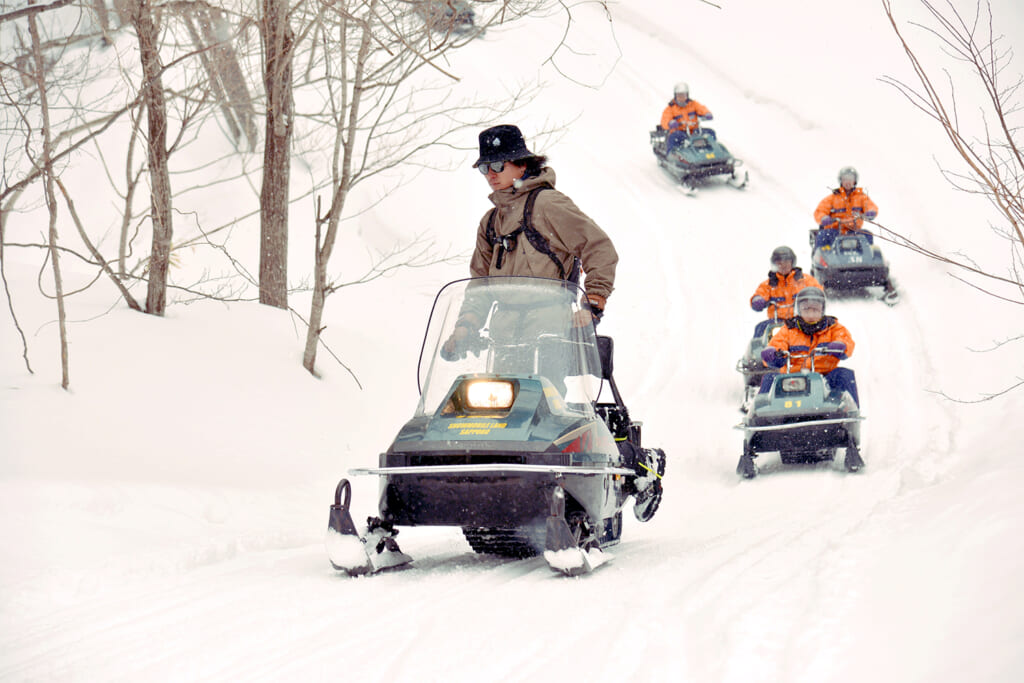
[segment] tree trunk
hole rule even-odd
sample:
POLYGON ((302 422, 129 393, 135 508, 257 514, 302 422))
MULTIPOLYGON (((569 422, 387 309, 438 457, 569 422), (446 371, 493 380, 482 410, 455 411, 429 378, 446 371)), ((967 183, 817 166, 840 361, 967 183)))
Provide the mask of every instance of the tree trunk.
POLYGON ((158 47, 158 29, 153 20, 151 0, 138 0, 135 5, 132 20, 136 30, 140 48, 140 58, 144 76, 143 93, 148 119, 148 161, 150 177, 151 198, 152 246, 149 264, 149 281, 146 306, 146 313, 163 316, 166 304, 166 290, 172 235, 171 195, 166 141, 167 121, 162 83, 162 66, 160 62, 158 47))
POLYGON ((326 298, 326 264, 323 258, 320 242, 320 228, 318 223, 316 234, 316 254, 314 270, 314 283, 310 316, 307 331, 307 335, 303 358, 303 367, 316 377, 315 365, 320 336, 323 328, 321 327, 326 298))
POLYGON ((283 308, 287 307, 288 207, 290 171, 290 145, 293 121, 292 84, 292 52, 294 36, 290 26, 287 0, 264 0, 263 34, 265 58, 265 86, 267 97, 263 180, 261 190, 260 303, 283 308))
MULTIPOLYGON (((201 27, 209 45, 217 43, 218 47, 213 52, 213 59, 228 103, 247 141, 249 150, 256 150, 259 141, 252 99, 247 86, 247 79, 241 68, 234 44, 225 40, 232 29, 230 22, 218 8, 206 7, 201 27)), ((289 42, 289 53, 294 46, 289 42)))
POLYGON ((66 390, 69 386, 69 364, 65 306, 57 243, 57 205, 54 190, 53 165, 51 155, 52 144, 44 63, 35 13, 28 17, 29 31, 32 45, 36 86, 39 94, 42 120, 44 185, 46 202, 49 216, 48 239, 48 249, 54 277, 55 294, 58 310, 58 321, 62 375, 61 387, 66 390))

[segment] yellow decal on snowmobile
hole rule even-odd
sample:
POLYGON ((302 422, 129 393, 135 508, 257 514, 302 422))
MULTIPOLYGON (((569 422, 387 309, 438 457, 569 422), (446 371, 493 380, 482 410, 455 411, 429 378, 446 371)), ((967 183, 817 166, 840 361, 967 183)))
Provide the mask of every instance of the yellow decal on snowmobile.
POLYGON ((711 159, 715 158, 715 154, 712 152, 706 153, 706 159, 711 159))
POLYGON ((503 429, 507 427, 507 423, 491 422, 456 422, 448 425, 448 429, 459 429, 459 435, 489 435, 492 429, 503 429))
POLYGON ((800 407, 802 402, 799 400, 795 401, 789 400, 784 403, 784 407, 787 408, 797 407, 798 408, 800 407), (795 402, 795 407, 794 405, 795 402))

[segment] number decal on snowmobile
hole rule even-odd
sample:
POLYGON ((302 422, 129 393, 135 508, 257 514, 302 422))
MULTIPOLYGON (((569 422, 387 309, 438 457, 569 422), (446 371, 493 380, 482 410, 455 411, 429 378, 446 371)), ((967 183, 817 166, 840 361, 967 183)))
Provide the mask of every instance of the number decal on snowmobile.
POLYGON ((790 400, 784 403, 785 408, 801 407, 802 400, 798 400, 794 401, 790 400))
POLYGON ((715 154, 712 152, 710 152, 705 155, 707 159, 713 159, 715 158, 715 154))

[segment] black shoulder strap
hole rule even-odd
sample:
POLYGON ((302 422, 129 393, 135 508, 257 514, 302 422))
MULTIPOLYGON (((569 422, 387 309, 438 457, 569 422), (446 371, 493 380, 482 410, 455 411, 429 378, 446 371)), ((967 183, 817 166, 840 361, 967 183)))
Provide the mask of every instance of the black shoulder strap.
MULTIPOLYGON (((552 189, 550 185, 544 184, 529 191, 526 201, 520 226, 510 234, 501 237, 497 235, 494 225, 496 213, 496 208, 491 210, 488 219, 485 235, 488 242, 499 250, 497 258, 497 268, 501 269, 505 251, 515 249, 515 239, 521 231, 535 250, 548 256, 557 267, 560 279, 566 280, 567 276, 563 264, 551 249, 548 241, 533 225, 532 214, 537 195, 545 189, 552 189)), ((572 271, 568 275, 568 279, 575 283, 579 281, 579 263, 575 256, 572 271)))

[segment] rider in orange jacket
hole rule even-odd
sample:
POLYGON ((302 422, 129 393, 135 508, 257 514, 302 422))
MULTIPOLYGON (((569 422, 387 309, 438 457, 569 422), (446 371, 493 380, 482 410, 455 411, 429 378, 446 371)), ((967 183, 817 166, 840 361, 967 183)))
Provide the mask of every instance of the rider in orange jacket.
POLYGON ((767 310, 767 319, 759 323, 755 329, 754 337, 759 337, 770 322, 775 319, 785 319, 793 317, 793 304, 795 295, 806 286, 821 287, 820 283, 811 275, 803 273, 801 268, 795 267, 796 259, 795 253, 789 246, 780 246, 771 253, 771 269, 766 280, 760 283, 750 301, 751 308, 756 311, 767 310))
MULTIPOLYGON (((795 315, 785 321, 785 325, 776 333, 762 352, 762 359, 767 367, 776 368, 781 372, 796 373, 811 367, 812 356, 790 357, 787 369, 787 356, 784 351, 794 355, 806 354, 817 347, 822 347, 828 351, 828 355, 820 355, 813 357, 815 371, 823 375, 831 389, 848 390, 859 407, 859 400, 854 372, 850 369, 837 367, 840 361, 852 356, 855 344, 850 332, 833 316, 824 315, 826 299, 823 289, 817 287, 806 287, 795 296, 795 315)), ((762 379, 760 392, 765 393, 770 389, 776 373, 767 373, 762 379)))
MULTIPOLYGON (((820 229, 815 237, 815 247, 830 243, 839 235, 862 230, 863 219, 873 220, 878 214, 878 207, 862 188, 857 187, 858 174, 855 168, 849 166, 841 168, 838 174, 839 187, 834 189, 830 194, 820 201, 814 213, 814 217, 820 229)), ((868 236, 869 242, 873 242, 871 233, 865 230, 868 236)))
POLYGON ((673 98, 664 109, 659 127, 670 132, 667 142, 667 149, 671 149, 685 138, 698 126, 699 120, 712 120, 713 116, 709 109, 697 101, 689 98, 689 87, 687 83, 681 82, 675 85, 673 98))

